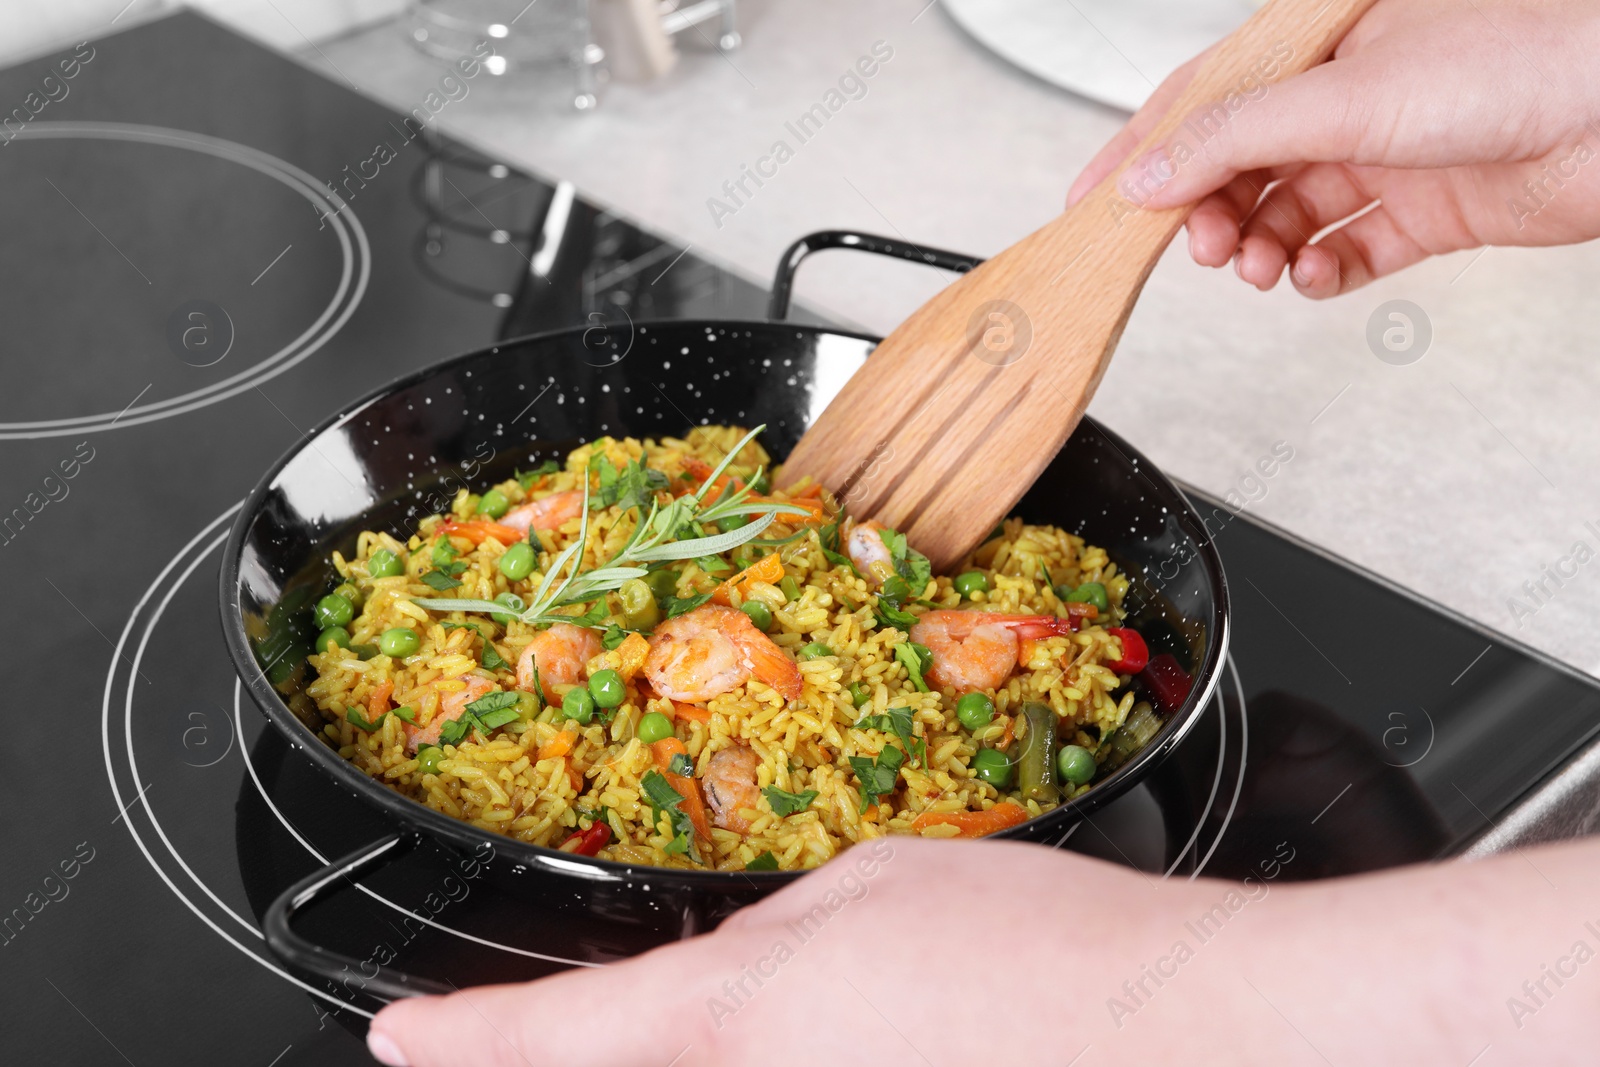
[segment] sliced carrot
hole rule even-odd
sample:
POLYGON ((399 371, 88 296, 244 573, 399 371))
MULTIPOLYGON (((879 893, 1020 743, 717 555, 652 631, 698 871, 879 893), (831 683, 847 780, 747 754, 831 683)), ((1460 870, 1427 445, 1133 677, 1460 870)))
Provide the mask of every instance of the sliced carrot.
MULTIPOLYGON (((716 468, 697 457, 691 456, 683 460, 684 469, 703 485, 716 468)), ((714 500, 727 488, 730 481, 735 489, 741 488, 744 484, 742 480, 723 473, 712 485, 712 491, 703 499, 714 500)))
POLYGON ((699 783, 693 778, 672 773, 669 769, 673 756, 681 754, 687 757, 687 749, 683 742, 674 736, 655 742, 652 746, 652 752, 656 766, 676 792, 683 796, 682 810, 688 815, 700 840, 709 843, 712 838, 705 804, 699 788, 699 783))
POLYGON ((928 827, 938 825, 952 825, 958 828, 962 837, 980 837, 1020 824, 1029 818, 1028 812, 1022 806, 1009 802, 1000 802, 984 812, 925 812, 917 816, 912 825, 913 829, 919 832, 928 827))
POLYGON ((575 765, 574 761, 566 759, 566 772, 575 792, 580 794, 583 792, 584 776, 582 770, 575 765))
POLYGON ((378 718, 390 710, 390 697, 394 689, 394 681, 386 680, 380 685, 374 688, 369 696, 368 707, 368 716, 371 721, 376 722, 378 718))
POLYGON ((1004 730, 1002 739, 1000 743, 997 747, 1003 749, 1008 747, 1014 739, 1014 728, 1015 718, 1012 716, 1004 716, 1004 730))
POLYGON ((448 520, 440 528, 446 535, 462 537, 478 546, 491 537, 508 547, 522 540, 525 536, 521 531, 490 520, 474 520, 463 522, 448 520))
POLYGON ((632 681, 642 668, 648 655, 649 649, 648 641, 639 633, 629 633, 616 650, 618 661, 618 672, 625 682, 632 681))
POLYGON ((778 584, 784 577, 783 563, 778 553, 774 552, 765 556, 720 584, 713 593, 712 598, 713 602, 727 606, 732 606, 732 591, 737 587, 742 598, 748 597, 749 584, 757 581, 772 585, 778 584))
POLYGON ((541 761, 552 758, 565 756, 571 752, 574 746, 577 734, 573 731, 564 731, 538 749, 535 761, 541 761))
POLYGON ((1036 642, 1032 639, 1027 637, 1019 637, 1017 661, 1020 669, 1027 669, 1028 663, 1032 656, 1036 642))
POLYGON ((709 721, 710 713, 708 708, 698 705, 673 701, 674 707, 677 717, 703 723, 709 721))

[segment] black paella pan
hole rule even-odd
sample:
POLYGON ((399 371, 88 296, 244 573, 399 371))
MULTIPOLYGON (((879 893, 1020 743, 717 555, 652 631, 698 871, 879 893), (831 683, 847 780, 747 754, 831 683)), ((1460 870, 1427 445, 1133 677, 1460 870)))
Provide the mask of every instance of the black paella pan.
MULTIPOLYGON (((632 917, 678 914, 684 936, 709 928, 727 915, 802 876, 799 872, 726 872, 638 867, 534 846, 448 817, 381 785, 348 763, 293 712, 279 688, 295 686, 314 636, 309 605, 337 580, 328 558, 335 549, 350 554, 362 529, 387 529, 405 539, 419 517, 446 507, 459 486, 480 490, 541 459, 562 457, 579 443, 601 436, 678 434, 695 423, 767 424, 763 442, 776 458, 784 457, 843 380, 869 356, 877 340, 871 336, 785 322, 794 269, 813 250, 846 246, 963 271, 976 260, 865 235, 830 231, 797 241, 778 266, 769 321, 691 320, 583 327, 509 340, 406 376, 350 404, 305 436, 265 474, 240 511, 227 544, 220 574, 221 621, 230 654, 255 703, 293 748, 351 794, 389 817, 394 832, 287 889, 269 909, 264 926, 269 946, 291 965, 326 978, 349 975, 354 961, 308 942, 290 927, 295 913, 338 885, 394 858, 426 837, 466 856, 488 858, 519 893, 581 898, 583 908, 626 924, 632 917)), ((1056 842, 1084 815, 1129 790, 1183 740, 1217 685, 1228 642, 1228 597, 1222 568, 1200 516, 1179 490, 1127 442, 1087 416, 1015 511, 1031 521, 1061 526, 1104 548, 1130 578, 1128 626, 1140 630, 1168 673, 1156 688, 1165 721, 1154 739, 1079 797, 996 837, 1056 842)), ((383 999, 448 988, 369 963, 360 982, 364 993, 383 999)))

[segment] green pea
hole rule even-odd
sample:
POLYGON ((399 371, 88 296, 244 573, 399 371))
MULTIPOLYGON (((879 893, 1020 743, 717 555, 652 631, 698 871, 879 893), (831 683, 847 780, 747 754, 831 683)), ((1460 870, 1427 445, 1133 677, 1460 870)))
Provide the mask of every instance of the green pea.
POLYGON ((499 594, 494 598, 494 602, 510 609, 508 613, 492 612, 491 619, 503 626, 508 625, 514 617, 524 611, 526 606, 520 597, 512 593, 507 592, 499 594))
POLYGON ((421 638, 414 629, 406 627, 396 627, 384 631, 379 640, 379 649, 385 655, 396 658, 401 658, 416 654, 421 645, 421 638))
POLYGON ((729 532, 743 527, 747 525, 749 521, 747 517, 743 515, 729 515, 717 520, 716 524, 720 531, 725 532, 729 532))
POLYGON ((797 580, 791 575, 787 575, 780 581, 780 588, 784 595, 787 602, 793 602, 801 598, 801 592, 797 580))
POLYGON ((533 571, 536 559, 533 547, 525 541, 520 541, 506 549, 499 559, 498 566, 503 575, 513 581, 524 579, 533 571))
POLYGON ((637 735, 642 743, 649 745, 673 736, 675 732, 673 721, 663 714, 656 712, 645 714, 640 720, 637 729, 637 735))
POLYGON ((316 652, 325 653, 331 645, 348 648, 351 642, 351 634, 341 625, 323 630, 318 636, 315 643, 316 652))
POLYGON ((753 494, 758 495, 765 495, 770 492, 771 485, 770 480, 765 470, 763 470, 749 483, 753 494))
POLYGON ((359 610, 364 602, 364 596, 356 586, 349 582, 343 582, 332 591, 350 602, 354 609, 359 610))
POLYGON ((1010 784, 1012 776, 1012 762, 1005 754, 995 749, 980 749, 975 755, 971 767, 976 777, 999 790, 1006 789, 1010 784))
POLYGON ((681 571, 666 569, 652 571, 642 579, 658 601, 664 601, 668 598, 676 595, 677 584, 681 575, 681 571))
POLYGON ((987 577, 980 571, 970 571, 957 576, 953 581, 953 586, 956 592, 964 599, 970 600, 977 592, 987 592, 990 587, 987 577))
POLYGON ((576 686, 566 692, 562 702, 563 717, 585 724, 591 722, 595 708, 595 699, 588 689, 582 686, 576 686))
POLYGON ((958 699, 956 708, 958 720, 969 730, 976 732, 992 722, 995 712, 994 704, 988 696, 981 692, 969 692, 958 699))
POLYGON ((376 645, 368 644, 356 644, 349 646, 351 651, 355 652, 361 661, 366 661, 371 659, 380 654, 380 650, 376 645))
POLYGON ((819 642, 812 642, 800 649, 797 657, 801 660, 810 660, 834 655, 833 650, 826 644, 819 642))
POLYGON ((320 629, 345 626, 351 622, 355 613, 351 601, 335 593, 331 593, 316 602, 313 612, 316 623, 320 629))
POLYGON ((493 519, 499 519, 510 509, 510 502, 504 493, 495 487, 482 494, 477 510, 493 519))
POLYGON ((770 608, 760 600, 745 600, 741 605, 741 610, 749 617, 756 627, 764 632, 769 630, 772 624, 773 618, 770 608))
POLYGON ((1098 582, 1085 582, 1061 599, 1070 602, 1084 602, 1093 604, 1099 613, 1103 614, 1109 610, 1109 600, 1105 586, 1098 582))
POLYGON ((424 774, 437 774, 439 770, 439 765, 444 756, 442 747, 430 745, 418 750, 417 757, 420 772, 424 774))
POLYGON ((374 579, 400 576, 405 573, 405 565, 396 554, 386 549, 378 549, 371 554, 368 561, 368 575, 374 579))
POLYGON ((607 709, 617 707, 626 699, 626 687, 619 673, 608 668, 596 672, 588 680, 588 689, 596 705, 607 709))
POLYGON ((1095 757, 1089 750, 1077 745, 1064 745, 1059 751, 1057 759, 1059 775, 1062 779, 1076 786, 1088 783, 1095 775, 1097 768, 1095 757))
POLYGON ((872 690, 863 683, 859 682, 850 683, 849 691, 853 705, 859 709, 872 700, 872 690))

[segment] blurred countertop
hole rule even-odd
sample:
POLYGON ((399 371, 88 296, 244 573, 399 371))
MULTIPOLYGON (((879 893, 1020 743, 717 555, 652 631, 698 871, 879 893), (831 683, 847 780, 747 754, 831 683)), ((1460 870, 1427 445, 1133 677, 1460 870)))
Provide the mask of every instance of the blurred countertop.
MULTIPOLYGON (((1187 260, 1179 239, 1152 275, 1091 410, 1173 474, 1215 494, 1251 497, 1249 512, 1589 673, 1600 668, 1600 468, 1600 387, 1591 340, 1600 317, 1600 243, 1556 250, 1498 249, 1443 257, 1336 300, 1313 304, 1284 286, 1266 295, 1187 260), (1399 367, 1377 359, 1365 337, 1378 306, 1398 298, 1417 305, 1431 326, 1432 342, 1421 360, 1399 367), (1570 574, 1534 602, 1525 591, 1580 540, 1597 559, 1561 564, 1570 574), (1254 465, 1283 441, 1294 455, 1271 479, 1253 480, 1254 465)), ((848 226, 987 257, 1057 214, 1072 177, 1124 118, 1014 70, 973 42, 929 0, 741 0, 742 50, 720 55, 688 31, 676 70, 653 85, 607 85, 597 111, 573 113, 558 75, 480 77, 435 119, 441 129, 548 177, 569 179, 586 195, 754 279, 767 279, 786 245, 808 231, 848 226), (787 128, 876 47, 893 55, 803 145, 787 128), (735 206, 723 189, 782 139, 794 152, 735 206), (713 211, 713 197, 736 210, 713 211)), ((807 262, 796 296, 842 321, 885 333, 948 280, 934 269, 837 253, 807 262)), ((414 51, 396 22, 303 50, 303 60, 379 99, 408 110, 438 83, 439 65, 414 51)), ((1404 643, 1374 619, 1374 641, 1404 643)))

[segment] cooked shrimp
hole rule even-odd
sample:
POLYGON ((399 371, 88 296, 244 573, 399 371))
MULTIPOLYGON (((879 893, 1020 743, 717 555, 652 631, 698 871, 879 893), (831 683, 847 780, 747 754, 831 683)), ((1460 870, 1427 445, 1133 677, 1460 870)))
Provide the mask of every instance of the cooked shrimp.
POLYGON ((585 679, 587 663, 604 650, 599 637, 593 630, 566 623, 556 623, 536 634, 520 655, 517 666, 517 685, 524 691, 533 691, 536 666, 543 697, 546 701, 554 701, 553 685, 573 685, 585 679))
POLYGON ((407 724, 405 728, 408 749, 413 752, 423 745, 438 745, 444 724, 459 718, 469 704, 494 688, 494 684, 488 679, 478 675, 468 674, 458 679, 464 683, 464 688, 450 690, 441 694, 439 708, 425 728, 407 724))
POLYGON ((1006 615, 977 611, 937 610, 924 613, 911 628, 909 639, 931 650, 933 660, 925 680, 939 689, 951 688, 959 691, 994 690, 1004 684, 1018 664, 1019 638, 1037 639, 1073 632, 1072 619, 1041 615, 1006 615))
POLYGON ((713 811, 713 825, 743 834, 749 830, 749 823, 740 813, 741 809, 756 809, 759 795, 757 774, 762 758, 751 748, 741 743, 720 750, 711 757, 701 780, 707 802, 713 811))
POLYGON ((874 586, 880 584, 895 572, 891 552, 882 540, 880 531, 886 528, 874 521, 866 521, 855 524, 846 541, 846 553, 859 572, 874 586))
POLYGON ((536 529, 556 529, 569 520, 579 517, 583 511, 583 490, 569 490, 550 494, 524 504, 506 513, 500 521, 502 525, 519 531, 525 536, 530 527, 536 529))
POLYGON ((743 611, 720 605, 708 604, 658 625, 650 638, 650 651, 643 668, 655 691, 674 700, 698 704, 736 688, 754 676, 791 701, 801 696, 802 675, 796 663, 753 624, 743 611))

